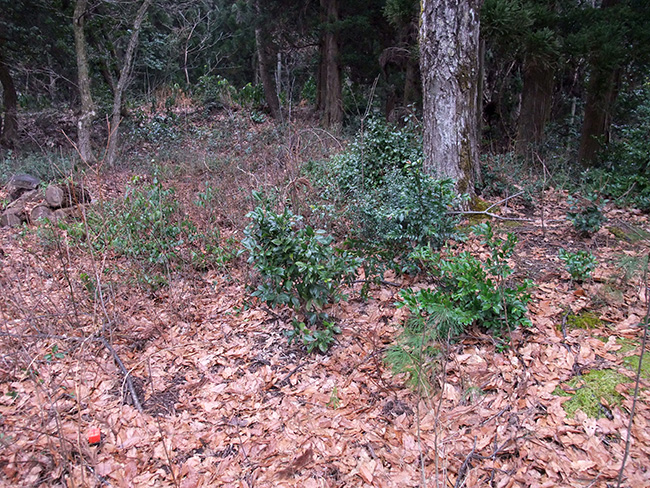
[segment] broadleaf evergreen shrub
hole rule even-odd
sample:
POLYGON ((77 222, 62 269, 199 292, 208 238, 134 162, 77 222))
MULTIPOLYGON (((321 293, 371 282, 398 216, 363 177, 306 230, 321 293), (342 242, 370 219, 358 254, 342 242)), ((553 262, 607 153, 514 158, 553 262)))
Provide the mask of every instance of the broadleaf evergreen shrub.
POLYGON ((344 231, 348 246, 363 256, 373 256, 366 263, 366 273, 380 273, 387 265, 399 271, 412 270, 412 263, 407 258, 414 246, 426 244, 439 248, 446 240, 455 235, 455 225, 459 220, 448 212, 461 201, 456 194, 451 180, 438 180, 424 173, 422 167, 422 143, 420 134, 411 127, 401 128, 391 127, 380 121, 370 119, 366 125, 367 130, 356 138, 346 151, 331 158, 316 176, 324 190, 324 199, 334 207, 332 219, 349 223, 344 231))
POLYGON ((596 269, 598 262, 595 256, 590 252, 582 250, 575 252, 569 252, 563 249, 560 249, 558 254, 560 259, 565 263, 565 268, 570 274, 572 279, 579 282, 589 279, 593 271, 596 269))
POLYGON ((598 231, 606 219, 602 212, 602 207, 596 203, 596 197, 592 196, 589 198, 579 200, 569 196, 570 211, 566 215, 573 224, 575 230, 583 236, 589 236, 598 231))
POLYGON ((398 307, 407 307, 411 313, 396 343, 387 351, 386 360, 396 373, 407 373, 412 384, 430 386, 430 378, 442 349, 440 343, 458 338, 469 325, 476 324, 497 336, 518 326, 529 326, 530 322, 526 315, 529 298, 528 290, 533 284, 527 280, 519 285, 508 283, 512 272, 507 260, 512 256, 517 239, 509 233, 504 241, 496 236, 488 223, 474 227, 475 234, 481 238, 490 251, 490 256, 482 261, 468 252, 451 255, 435 252, 429 247, 419 247, 413 254, 413 258, 419 260, 435 280, 436 287, 417 290, 408 289, 401 292, 398 307))
POLYGON ((341 286, 352 280, 361 264, 361 260, 333 246, 334 238, 321 230, 316 230, 304 224, 302 216, 294 214, 288 207, 280 213, 276 212, 260 193, 254 193, 258 206, 247 215, 252 220, 244 231, 245 237, 242 241, 243 251, 248 252, 248 261, 260 274, 261 280, 252 294, 271 307, 286 305, 294 309, 297 315, 293 322, 293 330, 288 334, 290 342, 302 340, 309 352, 316 348, 323 352, 329 347, 338 329, 325 311, 325 307, 345 299, 341 286))
POLYGON ((456 323, 448 321, 441 322, 436 333, 439 338, 456 337, 470 324, 475 324, 497 335, 520 326, 529 326, 530 322, 526 315, 530 296, 527 291, 533 285, 528 279, 519 284, 508 283, 513 271, 508 262, 513 253, 517 240, 513 234, 509 233, 504 240, 497 236, 488 222, 474 227, 474 233, 482 238, 484 243, 490 250, 490 256, 483 261, 466 251, 455 255, 445 255, 439 252, 435 254, 426 248, 417 250, 412 257, 420 260, 435 281, 437 288, 414 291, 409 289, 402 292, 403 305, 428 314, 444 310, 455 310, 462 319, 456 323))

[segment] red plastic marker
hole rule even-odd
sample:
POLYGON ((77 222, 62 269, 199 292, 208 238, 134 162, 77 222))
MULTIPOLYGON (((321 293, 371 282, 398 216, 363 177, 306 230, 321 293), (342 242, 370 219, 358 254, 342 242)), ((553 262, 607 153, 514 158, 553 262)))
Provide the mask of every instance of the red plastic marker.
POLYGON ((88 443, 91 445, 99 444, 101 441, 101 432, 99 428, 91 428, 87 431, 87 435, 88 443))

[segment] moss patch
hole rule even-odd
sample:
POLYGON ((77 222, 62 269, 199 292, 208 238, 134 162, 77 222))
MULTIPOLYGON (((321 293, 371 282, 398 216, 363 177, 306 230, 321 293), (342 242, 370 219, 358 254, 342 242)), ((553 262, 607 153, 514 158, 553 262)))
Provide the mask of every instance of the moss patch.
POLYGON ((573 329, 592 329, 597 328, 603 325, 602 321, 596 314, 587 311, 583 311, 576 315, 571 314, 567 318, 566 324, 568 328, 573 329))
POLYGON ((603 405, 610 407, 621 404, 623 397, 616 391, 616 387, 622 383, 626 383, 630 381, 627 377, 611 369, 605 369, 603 370, 594 370, 585 375, 571 379, 566 385, 570 391, 566 391, 558 387, 554 393, 559 396, 571 396, 571 399, 567 401, 563 404, 564 409, 569 417, 573 418, 578 410, 582 411, 590 417, 595 418, 603 417, 603 405))
POLYGON ((620 354, 625 354, 636 349, 640 344, 637 340, 630 339, 624 338, 617 338, 616 341, 617 344, 621 345, 621 348, 617 352, 620 354))
MULTIPOLYGON (((623 363, 626 368, 636 373, 638 369, 639 364, 640 356, 636 355, 634 356, 630 356, 623 359, 623 363)), ((643 378, 650 379, 650 358, 645 354, 643 360, 641 370, 641 375, 643 378)))
MULTIPOLYGON (((486 211, 492 204, 476 196, 470 203, 470 210, 480 212, 486 211)), ((480 223, 491 219, 491 217, 485 215, 471 214, 467 217, 470 225, 475 225, 480 223)))

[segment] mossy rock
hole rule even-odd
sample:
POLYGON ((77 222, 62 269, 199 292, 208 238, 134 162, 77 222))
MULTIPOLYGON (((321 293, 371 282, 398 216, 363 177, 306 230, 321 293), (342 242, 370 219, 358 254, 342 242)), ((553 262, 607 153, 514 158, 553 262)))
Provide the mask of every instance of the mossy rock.
POLYGON ((615 390, 619 384, 631 382, 629 378, 611 369, 603 370, 594 370, 585 375, 571 379, 566 385, 572 391, 566 392, 559 385, 553 393, 559 396, 570 396, 571 398, 562 405, 568 417, 573 418, 578 410, 583 411, 588 417, 599 418, 604 415, 604 406, 610 407, 620 406, 624 397, 615 390))

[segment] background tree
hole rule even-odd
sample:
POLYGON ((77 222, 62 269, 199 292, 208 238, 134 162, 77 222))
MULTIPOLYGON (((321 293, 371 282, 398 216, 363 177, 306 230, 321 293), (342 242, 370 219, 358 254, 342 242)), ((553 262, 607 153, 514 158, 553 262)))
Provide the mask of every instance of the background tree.
POLYGON ((322 23, 322 30, 320 44, 320 56, 317 91, 317 109, 322 111, 322 122, 325 127, 339 129, 343 121, 343 113, 339 33, 339 5, 338 0, 320 0, 322 23))
POLYGON ((475 181, 480 177, 478 151, 478 92, 479 18, 480 0, 473 0, 458 3, 450 0, 423 0, 420 29, 420 62, 423 84, 424 148, 424 167, 426 172, 440 178, 453 178, 458 192, 473 194, 475 181))
POLYGON ((113 104, 109 139, 107 148, 106 161, 109 166, 113 166, 116 162, 119 143, 119 126, 121 121, 122 101, 125 91, 131 79, 132 69, 135 55, 138 44, 138 39, 141 27, 148 9, 153 0, 144 0, 138 9, 134 19, 120 71, 119 79, 117 83, 113 97, 113 104))
POLYGON ((80 112, 77 123, 78 134, 77 135, 77 148, 82 159, 86 163, 91 164, 95 162, 95 158, 92 147, 91 138, 91 132, 93 121, 96 115, 94 103, 91 92, 91 85, 84 27, 87 8, 87 0, 77 0, 72 21, 75 41, 75 49, 77 65, 77 80, 80 97, 80 112))

